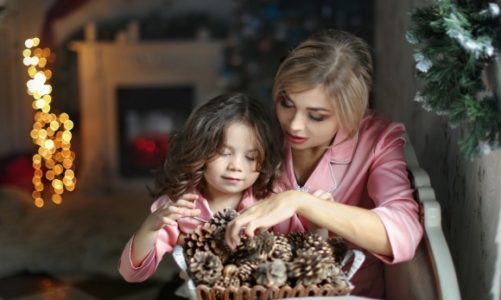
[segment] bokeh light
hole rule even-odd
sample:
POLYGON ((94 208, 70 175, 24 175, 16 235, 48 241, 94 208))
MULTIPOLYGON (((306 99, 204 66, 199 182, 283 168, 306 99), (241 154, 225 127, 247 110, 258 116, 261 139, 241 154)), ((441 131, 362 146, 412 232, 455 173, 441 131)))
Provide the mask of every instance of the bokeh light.
POLYGON ((52 187, 51 195, 47 194, 53 203, 59 205, 63 200, 62 195, 64 191, 74 191, 77 180, 73 171, 75 154, 71 149, 72 130, 74 126, 67 113, 55 114, 50 112, 52 99, 51 95, 52 87, 48 82, 52 77, 52 72, 47 65, 54 62, 55 56, 49 48, 39 48, 40 42, 39 37, 25 40, 25 48, 22 52, 23 63, 27 68, 27 73, 30 79, 26 81, 27 93, 33 97, 32 107, 35 110, 33 128, 30 132, 30 136, 34 144, 39 146, 37 152, 32 158, 32 165, 35 171, 32 180, 34 188, 32 195, 35 206, 40 208, 44 206, 46 202, 43 198, 44 192, 49 193, 44 187, 52 187))

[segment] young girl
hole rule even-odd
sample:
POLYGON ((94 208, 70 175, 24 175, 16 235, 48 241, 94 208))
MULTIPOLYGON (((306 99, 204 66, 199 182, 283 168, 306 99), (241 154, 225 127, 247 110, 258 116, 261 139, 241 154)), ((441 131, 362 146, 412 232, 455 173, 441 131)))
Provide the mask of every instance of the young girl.
MULTIPOLYGON (((202 223, 211 219, 214 214, 226 208, 232 208, 239 211, 261 198, 270 195, 281 168, 283 139, 279 125, 275 124, 273 115, 261 106, 259 102, 242 94, 229 94, 216 97, 200 107, 191 114, 184 127, 172 140, 162 172, 157 179, 157 199, 151 207, 152 211, 126 245, 119 262, 119 271, 126 281, 133 282, 144 281, 154 273, 164 254, 171 251, 178 242, 180 234, 188 233, 202 223)), ((283 232, 303 230, 300 221, 292 219, 274 227, 276 231, 283 232)))
POLYGON ((267 200, 256 203, 229 223, 226 235, 227 244, 233 248, 239 243, 242 231, 251 237, 256 230, 269 227, 296 214, 308 229, 326 228, 330 235, 338 235, 350 242, 352 247, 364 250, 366 255, 365 263, 352 280, 355 287, 353 295, 384 299, 384 284, 383 263, 392 264, 412 259, 423 233, 419 218, 419 208, 409 181, 403 151, 405 128, 402 124, 387 120, 367 108, 370 90, 372 86, 372 61, 369 47, 363 40, 347 32, 329 30, 311 37, 292 50, 281 64, 276 75, 273 90, 273 104, 286 139, 285 158, 282 180, 289 190, 272 196, 267 200), (326 200, 318 190, 328 191, 334 200, 326 200))

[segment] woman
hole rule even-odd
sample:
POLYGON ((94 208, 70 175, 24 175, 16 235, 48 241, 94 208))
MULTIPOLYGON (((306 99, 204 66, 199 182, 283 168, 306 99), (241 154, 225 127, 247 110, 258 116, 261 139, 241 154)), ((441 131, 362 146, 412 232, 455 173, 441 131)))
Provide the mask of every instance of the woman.
POLYGON ((273 91, 273 98, 277 116, 287 141, 282 181, 288 190, 251 206, 230 224, 226 233, 226 241, 231 248, 239 244, 241 231, 252 237, 256 231, 262 230, 298 214, 306 228, 326 228, 330 235, 338 235, 348 241, 352 247, 365 250, 367 260, 352 281, 355 286, 353 294, 377 298, 384 298, 383 262, 391 264, 411 259, 422 236, 418 205, 414 199, 407 173, 403 150, 405 129, 403 125, 385 120, 367 108, 370 89, 372 84, 372 62, 368 46, 364 41, 346 32, 330 30, 310 38, 302 43, 287 56, 277 71, 273 91), (325 191, 330 192, 334 201, 324 200, 317 196, 325 191))

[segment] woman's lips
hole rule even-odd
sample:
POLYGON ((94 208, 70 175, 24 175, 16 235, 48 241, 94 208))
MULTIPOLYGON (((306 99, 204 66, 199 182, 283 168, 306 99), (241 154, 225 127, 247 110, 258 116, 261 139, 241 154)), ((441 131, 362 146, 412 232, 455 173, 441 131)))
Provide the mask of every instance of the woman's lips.
POLYGON ((307 139, 307 138, 296 136, 289 134, 287 134, 287 138, 289 142, 296 144, 300 144, 304 143, 307 139))

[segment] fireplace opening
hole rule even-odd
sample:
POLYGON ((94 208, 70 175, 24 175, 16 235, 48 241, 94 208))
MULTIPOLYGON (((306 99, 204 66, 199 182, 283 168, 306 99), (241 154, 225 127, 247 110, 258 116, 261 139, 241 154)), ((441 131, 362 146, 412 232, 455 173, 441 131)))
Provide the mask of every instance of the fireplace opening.
POLYGON ((169 138, 174 132, 182 127, 193 107, 194 97, 194 87, 187 85, 164 87, 118 87, 117 93, 119 152, 119 174, 126 178, 144 178, 153 176, 153 171, 161 166, 169 146, 169 138))

